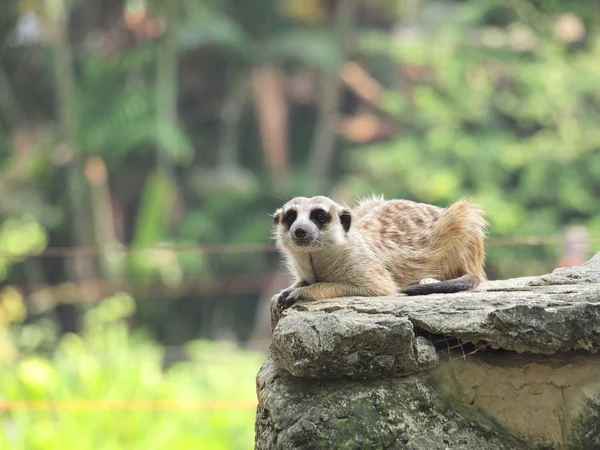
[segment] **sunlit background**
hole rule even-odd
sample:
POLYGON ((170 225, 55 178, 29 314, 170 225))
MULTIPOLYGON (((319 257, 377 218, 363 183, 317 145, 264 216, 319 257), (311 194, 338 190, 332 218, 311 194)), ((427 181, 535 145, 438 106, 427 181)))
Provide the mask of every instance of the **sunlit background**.
POLYGON ((539 274, 583 262, 600 249, 600 3, 586 0, 472 0, 468 1, 382 0, 0 0, 0 449, 252 449, 256 398, 254 377, 268 349, 270 330, 268 300, 290 281, 271 243, 271 212, 294 195, 326 194, 343 203, 374 193, 444 206, 466 195, 482 204, 490 224, 487 269, 489 279, 539 274))

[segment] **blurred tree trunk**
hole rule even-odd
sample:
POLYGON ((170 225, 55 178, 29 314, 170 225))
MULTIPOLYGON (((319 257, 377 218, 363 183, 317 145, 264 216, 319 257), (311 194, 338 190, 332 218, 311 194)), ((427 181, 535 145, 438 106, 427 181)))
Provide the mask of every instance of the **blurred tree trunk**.
POLYGON ((265 64, 254 69, 253 76, 253 82, 254 100, 257 110, 262 140, 262 145, 271 179, 276 182, 279 186, 283 187, 288 178, 289 169, 288 165, 289 153, 287 140, 288 128, 288 115, 287 106, 284 94, 282 76, 278 69, 271 65, 265 64))
MULTIPOLYGON (((339 71, 324 73, 321 78, 321 90, 319 106, 319 116, 317 124, 310 157, 310 166, 315 188, 320 189, 323 185, 323 180, 329 175, 336 139, 339 116, 341 79, 339 71)), ((355 28, 358 0, 345 0, 338 2, 335 17, 335 25, 341 50, 345 60, 355 47, 355 28)))
POLYGON ((103 160, 98 157, 91 157, 86 161, 85 170, 85 174, 89 184, 90 194, 90 202, 97 247, 107 250, 98 255, 102 270, 103 280, 109 280, 113 282, 122 282, 125 268, 124 254, 114 248, 122 246, 117 237, 113 215, 113 210, 108 182, 108 174, 103 160), (111 247, 116 250, 111 251, 106 248, 111 247))
MULTIPOLYGON (((177 56, 179 24, 175 2, 160 11, 165 24, 165 30, 158 44, 155 69, 156 103, 156 133, 163 133, 158 140, 159 144, 156 149, 157 165, 156 172, 147 179, 143 197, 136 219, 136 228, 134 238, 134 244, 143 246, 156 244, 165 238, 168 233, 172 208, 177 197, 177 182, 175 170, 175 161, 179 143, 168 138, 170 132, 178 127, 178 61, 177 56), (157 189, 161 191, 159 195, 155 195, 157 189)), ((134 267, 139 266, 139 260, 145 256, 136 255, 132 261, 134 267)))
MULTIPOLYGON (((92 225, 89 220, 90 215, 87 209, 87 189, 83 176, 81 156, 78 146, 79 137, 75 91, 76 82, 73 68, 72 53, 68 37, 67 9, 65 8, 58 14, 54 23, 54 38, 52 42, 52 52, 57 98, 63 143, 68 149, 71 154, 71 160, 67 169, 67 182, 73 218, 73 241, 75 245, 83 247, 88 246, 93 242, 92 225)), ((83 255, 75 255, 74 257, 66 261, 66 268, 71 278, 81 281, 96 279, 96 271, 94 263, 91 258, 83 255)), ((84 287, 82 291, 85 302, 92 300, 92 294, 84 287)))

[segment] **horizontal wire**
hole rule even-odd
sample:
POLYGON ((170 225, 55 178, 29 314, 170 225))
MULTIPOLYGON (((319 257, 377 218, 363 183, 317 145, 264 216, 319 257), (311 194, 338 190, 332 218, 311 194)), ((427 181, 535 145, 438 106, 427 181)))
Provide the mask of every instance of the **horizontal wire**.
POLYGON ((144 297, 146 299, 159 299, 175 295, 185 296, 190 295, 238 295, 262 292, 266 284, 276 279, 281 279, 281 285, 292 283, 292 277, 288 274, 281 276, 276 273, 265 272, 248 274, 223 276, 201 279, 184 279, 178 282, 177 286, 171 287, 162 283, 138 281, 114 281, 99 279, 68 281, 52 284, 37 284, 33 285, 21 284, 11 284, 10 286, 18 289, 27 297, 31 297, 32 301, 41 301, 49 296, 54 297, 75 297, 80 296, 82 291, 86 291, 98 299, 113 295, 119 292, 126 292, 144 297))
POLYGON ((214 244, 192 245, 175 245, 167 244, 129 247, 125 246, 83 247, 48 247, 43 251, 38 253, 34 252, 17 255, 5 253, 0 253, 0 257, 9 258, 21 258, 36 257, 40 258, 49 257, 60 257, 91 256, 99 254, 117 253, 132 254, 156 251, 156 252, 165 251, 180 253, 219 254, 267 253, 276 251, 276 247, 272 244, 249 243, 247 244, 214 244))
MULTIPOLYGON (((563 244, 567 241, 564 235, 556 235, 554 236, 499 236, 487 239, 488 244, 495 246, 528 246, 551 245, 556 245, 563 244)), ((587 242, 600 242, 600 235, 592 235, 587 237, 587 242)))
MULTIPOLYGON (((92 247, 50 247, 40 252, 34 252, 17 255, 0 251, 0 257, 7 258, 21 258, 36 257, 40 258, 53 257, 63 257, 88 256, 111 253, 133 254, 151 251, 169 251, 179 253, 222 254, 268 253, 277 251, 275 244, 259 243, 237 243, 233 244, 217 244, 183 245, 166 244, 143 246, 118 246, 92 247)), ((565 236, 558 236, 504 236, 492 237, 487 240, 488 245, 495 246, 499 245, 506 246, 524 246, 555 245, 565 243, 565 236)), ((600 242, 600 235, 588 237, 590 242, 600 242)))
POLYGON ((130 401, 76 400, 60 400, 56 401, 0 401, 0 411, 21 410, 214 410, 254 409, 258 406, 256 401, 154 401, 134 400, 130 401))
POLYGON ((18 288, 36 291, 42 289, 62 289, 67 290, 74 287, 82 287, 94 288, 101 287, 120 290, 131 288, 149 289, 150 291, 161 290, 170 292, 175 291, 181 291, 185 292, 190 290, 211 292, 216 289, 223 290, 230 292, 237 292, 236 288, 252 286, 259 288, 263 286, 263 283, 278 276, 277 273, 261 272, 259 273, 237 274, 220 276, 196 278, 197 279, 185 278, 177 282, 177 286, 170 288, 167 283, 146 281, 117 281, 102 279, 89 279, 59 282, 55 284, 44 284, 40 283, 23 285, 10 285, 18 288))

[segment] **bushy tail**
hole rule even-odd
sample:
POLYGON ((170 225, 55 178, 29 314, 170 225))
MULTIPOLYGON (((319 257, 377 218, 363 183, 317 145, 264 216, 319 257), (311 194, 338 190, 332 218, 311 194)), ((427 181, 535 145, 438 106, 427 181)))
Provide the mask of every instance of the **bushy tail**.
MULTIPOLYGON (((469 200, 463 199, 454 203, 444 210, 435 225, 432 234, 432 245, 438 265, 444 275, 445 281, 469 275, 474 280, 480 281, 485 279, 484 265, 485 255, 484 243, 486 235, 487 223, 483 217, 483 211, 475 204, 469 200)), ((457 284, 466 285, 471 282, 462 281, 457 284)), ((438 286, 439 290, 444 287, 438 286)))

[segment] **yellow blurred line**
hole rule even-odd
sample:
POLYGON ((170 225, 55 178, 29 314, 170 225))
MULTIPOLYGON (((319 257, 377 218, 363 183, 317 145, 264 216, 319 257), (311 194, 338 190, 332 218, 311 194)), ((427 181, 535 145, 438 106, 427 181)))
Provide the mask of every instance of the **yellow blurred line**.
POLYGON ((227 410, 240 409, 254 409, 257 405, 257 401, 192 401, 188 402, 176 401, 100 401, 74 400, 72 401, 0 401, 0 411, 17 410, 182 410, 223 409, 227 410))

